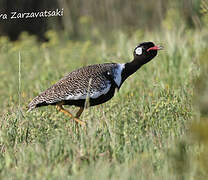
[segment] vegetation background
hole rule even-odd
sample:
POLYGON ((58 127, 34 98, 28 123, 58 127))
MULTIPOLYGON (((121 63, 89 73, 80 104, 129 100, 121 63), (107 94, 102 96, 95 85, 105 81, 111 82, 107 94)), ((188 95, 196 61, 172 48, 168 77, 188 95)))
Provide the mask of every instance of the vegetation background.
MULTIPOLYGON (((58 0, 46 1, 18 0, 14 3, 10 0, 0 0, 0 13, 8 13, 12 11, 25 12, 38 11, 64 8, 64 17, 14 20, 0 20, 0 99, 1 103, 0 136, 0 179, 207 179, 208 175, 208 80, 208 43, 208 0, 202 0, 145 0, 131 0, 127 1, 117 0, 96 1, 90 0, 58 0), (120 90, 111 101, 99 106, 87 109, 81 117, 81 119, 88 122, 87 130, 80 127, 80 131, 76 132, 75 124, 67 117, 60 113, 53 107, 44 107, 30 113, 26 113, 28 103, 34 97, 54 83, 65 74, 79 67, 96 63, 113 62, 126 62, 132 60, 132 51, 137 44, 144 41, 152 41, 165 47, 154 60, 143 67, 125 82, 120 90)), ((68 107, 71 111, 76 112, 76 107, 68 107)))

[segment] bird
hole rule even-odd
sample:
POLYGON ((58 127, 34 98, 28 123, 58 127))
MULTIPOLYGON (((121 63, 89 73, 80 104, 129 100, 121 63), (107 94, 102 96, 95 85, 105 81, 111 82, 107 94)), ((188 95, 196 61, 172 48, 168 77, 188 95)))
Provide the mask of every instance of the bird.
POLYGON ((136 46, 133 52, 133 60, 129 62, 125 63, 108 63, 91 65, 80 68, 69 73, 62 78, 56 83, 41 93, 30 102, 28 106, 28 111, 30 111, 41 106, 56 105, 58 111, 62 112, 66 115, 73 119, 76 123, 82 125, 87 125, 84 121, 80 120, 79 118, 84 110, 86 104, 87 98, 88 100, 89 106, 95 106, 109 101, 114 95, 117 88, 119 90, 126 79, 133 74, 145 64, 151 61, 157 54, 158 50, 164 49, 161 45, 156 45, 152 42, 143 42, 136 46), (73 105, 79 107, 79 109, 75 116, 63 107, 65 105, 73 105))

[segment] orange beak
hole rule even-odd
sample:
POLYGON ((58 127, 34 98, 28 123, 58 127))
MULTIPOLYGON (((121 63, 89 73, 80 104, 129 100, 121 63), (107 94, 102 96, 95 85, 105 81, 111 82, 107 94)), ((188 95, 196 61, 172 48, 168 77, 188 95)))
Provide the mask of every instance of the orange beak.
POLYGON ((152 47, 148 49, 147 48, 147 52, 151 50, 162 50, 163 48, 163 46, 154 46, 152 47))

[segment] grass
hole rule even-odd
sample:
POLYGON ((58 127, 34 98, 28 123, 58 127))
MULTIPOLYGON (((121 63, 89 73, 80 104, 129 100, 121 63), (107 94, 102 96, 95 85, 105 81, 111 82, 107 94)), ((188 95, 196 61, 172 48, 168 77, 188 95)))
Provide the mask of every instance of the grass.
MULTIPOLYGON (((49 42, 41 44, 37 43, 35 38, 24 33, 17 42, 10 42, 6 37, 0 37, 0 72, 1 76, 0 87, 1 112, 0 133, 0 179, 179 179, 193 179, 196 175, 196 167, 191 163, 195 155, 200 152, 200 147, 186 143, 188 138, 187 132, 196 112, 192 105, 194 79, 199 73, 198 61, 200 54, 206 47, 206 32, 187 31, 170 32, 164 31, 151 33, 146 31, 141 38, 139 31, 130 37, 120 32, 113 35, 111 41, 101 40, 95 43, 90 41, 74 42, 60 37, 54 32, 48 32, 49 42), (126 81, 112 100, 102 105, 87 109, 80 118, 88 122, 87 130, 80 128, 80 132, 76 133, 75 124, 67 117, 59 112, 52 106, 40 108, 30 113, 26 113, 26 107, 31 99, 54 83, 65 74, 81 66, 97 63, 112 62, 126 62, 131 60, 133 48, 140 42, 152 40, 165 46, 165 51, 161 51, 155 59, 143 67, 126 81), (21 60, 21 86, 19 95, 19 68, 19 52, 21 60), (20 108, 18 105, 20 100, 20 108)), ((73 112, 77 111, 76 107, 68 107, 73 112)))

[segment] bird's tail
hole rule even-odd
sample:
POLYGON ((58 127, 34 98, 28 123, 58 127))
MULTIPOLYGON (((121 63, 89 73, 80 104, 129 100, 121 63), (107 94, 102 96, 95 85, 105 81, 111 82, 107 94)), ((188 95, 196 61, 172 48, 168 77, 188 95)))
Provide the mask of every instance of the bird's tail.
POLYGON ((36 100, 34 99, 29 103, 27 112, 29 112, 36 108, 37 103, 33 100, 36 100))
POLYGON ((29 112, 36 108, 39 104, 43 103, 43 98, 42 100, 41 95, 40 95, 36 97, 29 103, 27 112, 29 112))

